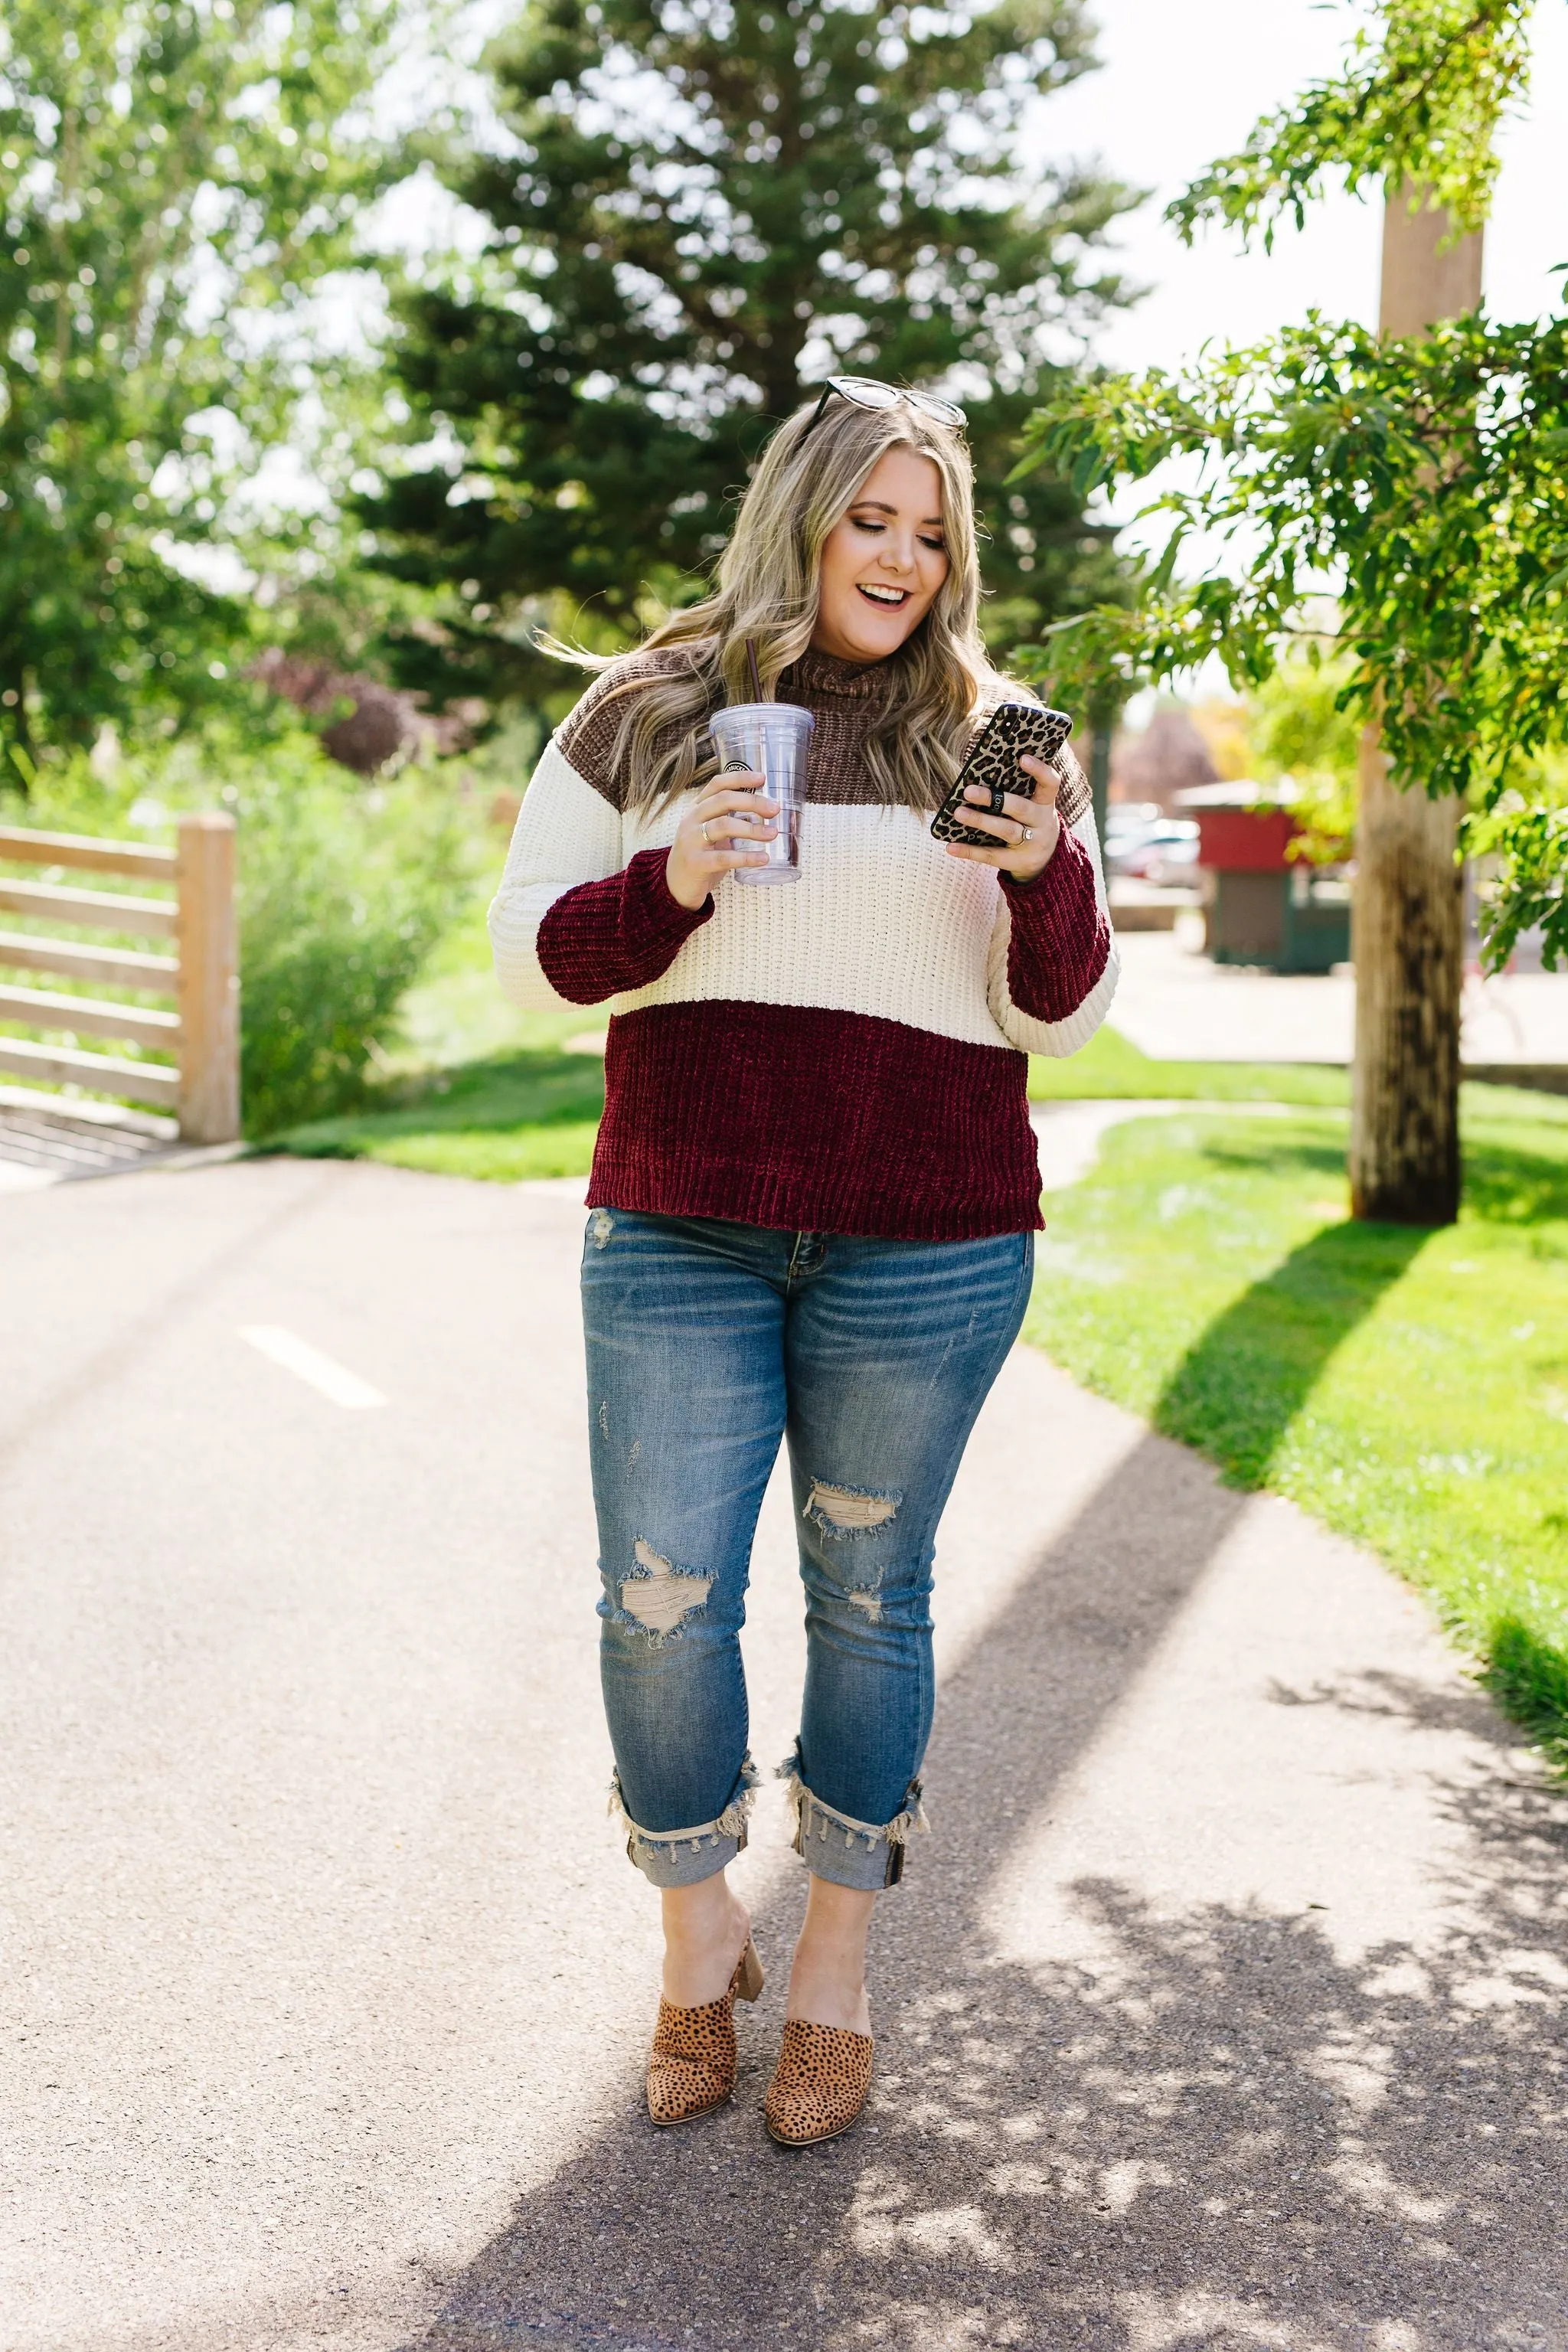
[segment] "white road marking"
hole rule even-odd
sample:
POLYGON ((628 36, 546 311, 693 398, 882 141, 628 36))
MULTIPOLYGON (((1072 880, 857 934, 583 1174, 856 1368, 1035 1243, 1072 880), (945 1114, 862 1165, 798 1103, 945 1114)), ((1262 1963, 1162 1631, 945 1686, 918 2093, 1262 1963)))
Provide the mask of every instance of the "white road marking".
POLYGON ((291 1372, 339 1405, 348 1409, 364 1409, 384 1405, 388 1400, 381 1391, 296 1334, 282 1327, 255 1326, 241 1328, 238 1335, 274 1362, 291 1372))
POLYGON ((45 1188, 61 1181, 58 1171, 48 1168, 20 1163, 0 1159, 0 1192, 23 1192, 45 1188))

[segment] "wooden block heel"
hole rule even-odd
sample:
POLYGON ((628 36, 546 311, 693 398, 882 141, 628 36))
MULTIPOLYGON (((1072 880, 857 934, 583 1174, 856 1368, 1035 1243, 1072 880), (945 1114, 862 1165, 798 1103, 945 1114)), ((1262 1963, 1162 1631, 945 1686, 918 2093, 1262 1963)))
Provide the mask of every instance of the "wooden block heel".
POLYGON ((763 1969, 753 1942, 749 1938, 740 1961, 732 1988, 735 1997, 751 2003, 758 1999, 763 1988, 765 1980, 763 1969))
POLYGON ((690 2122, 725 2104, 734 2091, 737 2060, 732 2010, 736 1998, 754 2002, 763 1988, 764 1973, 753 1942, 749 1937, 725 1993, 714 2001, 696 2007, 679 2007, 661 1999, 646 2081, 649 2119, 661 2128, 690 2122))

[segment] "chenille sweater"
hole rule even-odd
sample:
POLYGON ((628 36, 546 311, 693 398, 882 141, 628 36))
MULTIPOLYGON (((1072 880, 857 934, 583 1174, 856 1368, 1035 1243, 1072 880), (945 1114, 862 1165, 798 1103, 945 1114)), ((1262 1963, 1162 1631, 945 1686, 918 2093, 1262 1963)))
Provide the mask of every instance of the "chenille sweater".
POLYGON ((1080 772, 1069 764, 1062 835, 1048 866, 1025 886, 948 853, 930 835, 930 813, 877 803, 862 754, 885 688, 879 672, 809 653, 780 679, 777 697, 814 714, 798 882, 751 887, 727 877, 694 912, 670 896, 664 870, 681 810, 632 807, 613 749, 625 702, 605 709, 611 686, 686 665, 682 653, 659 649, 626 656, 597 679, 545 749, 528 788, 489 921, 498 975, 509 997, 524 1007, 610 1003, 605 1097, 587 1203, 795 1230, 934 1240, 976 1237, 1037 1227, 1040 1180, 1026 1093, 1028 1053, 1063 1056, 1088 1041, 1108 1009, 1118 976, 1097 842, 1080 772))

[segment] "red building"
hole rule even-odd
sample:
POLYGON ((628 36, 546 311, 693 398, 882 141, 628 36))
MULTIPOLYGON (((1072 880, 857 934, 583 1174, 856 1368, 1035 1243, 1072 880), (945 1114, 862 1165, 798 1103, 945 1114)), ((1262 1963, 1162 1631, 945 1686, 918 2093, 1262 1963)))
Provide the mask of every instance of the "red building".
POLYGON ((1296 789, 1286 781, 1273 786, 1241 780, 1202 784, 1178 793, 1177 804, 1198 822, 1207 949, 1215 962, 1254 965, 1290 972, 1325 972, 1350 958, 1350 887, 1343 868, 1326 868, 1289 858, 1289 846, 1300 831, 1289 809, 1296 789))

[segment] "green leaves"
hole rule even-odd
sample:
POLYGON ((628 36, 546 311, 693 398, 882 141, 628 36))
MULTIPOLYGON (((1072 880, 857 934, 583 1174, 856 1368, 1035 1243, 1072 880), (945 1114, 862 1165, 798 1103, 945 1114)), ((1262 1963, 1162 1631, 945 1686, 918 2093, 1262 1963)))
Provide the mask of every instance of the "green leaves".
POLYGON ((1332 179, 1355 191, 1371 182, 1391 193, 1405 181, 1426 187, 1432 202, 1451 211, 1458 231, 1478 228, 1486 216, 1497 170, 1494 137, 1508 105, 1522 97, 1528 72, 1528 28, 1533 0, 1377 0, 1374 28, 1357 31, 1340 77, 1310 85, 1289 106, 1259 121, 1243 149, 1217 162, 1168 207, 1166 216, 1188 241, 1204 222, 1221 220, 1269 245, 1282 217, 1302 226, 1306 207, 1332 179))
MULTIPOLYGON (((1568 669, 1568 495, 1561 453, 1568 422, 1568 322, 1500 328, 1473 316, 1404 343, 1315 320, 1253 350, 1215 352, 1183 377, 1109 378, 1059 394, 1031 420, 1025 456, 1098 488, 1147 478, 1158 466, 1188 461, 1145 514, 1173 517, 1170 533, 1138 610, 1104 605, 1047 642, 1037 665, 1058 697, 1090 696, 1103 678, 1170 677, 1217 655, 1239 688, 1265 681, 1302 623, 1302 599, 1317 592, 1337 597, 1344 668, 1338 705, 1359 719, 1377 715, 1394 775, 1434 794, 1455 792, 1500 809, 1524 758, 1568 735, 1562 681, 1568 669), (1197 580, 1177 579, 1174 558, 1183 533, 1200 530, 1234 551, 1197 580)), ((1561 896, 1568 839, 1555 813, 1549 823, 1501 817, 1488 840, 1504 860, 1488 958, 1505 959, 1521 929, 1539 921, 1565 940, 1561 896)))
POLYGON ((449 786, 415 768, 369 795, 309 744, 278 745, 264 759, 230 762, 241 840, 242 1090, 247 1134, 262 1137, 300 1120, 330 1115, 358 1101, 377 1045, 393 1025, 395 1008, 471 888, 466 847, 449 786))
POLYGON ((1540 927, 1542 960, 1549 971, 1568 965, 1568 806, 1529 807, 1507 806, 1469 819, 1465 828, 1465 848, 1469 855, 1496 860, 1486 940, 1486 961, 1490 970, 1502 970, 1526 931, 1540 927))
POLYGON ((102 720, 180 719, 213 695, 244 617, 201 568, 204 546, 222 536, 226 502, 301 406, 330 389, 331 367, 303 368, 284 341, 321 276, 349 261, 359 209, 384 175, 369 128, 353 117, 377 67, 391 0, 363 0, 357 12, 310 0, 280 10, 258 1, 13 0, 0 32, 0 736, 23 743, 86 741, 102 720))
MULTIPOLYGON (((1089 698, 1144 675, 1165 679, 1219 656, 1238 688, 1263 685, 1302 627, 1304 598, 1331 593, 1340 608, 1337 709, 1357 724, 1375 716, 1394 775, 1405 784, 1478 798, 1488 814, 1469 843, 1500 861, 1485 923, 1487 961, 1500 966, 1524 929, 1542 925, 1549 960, 1568 951, 1568 832, 1561 810, 1522 805, 1510 790, 1531 755, 1565 739, 1562 680, 1568 665, 1568 326, 1493 327, 1478 314, 1401 342, 1313 319, 1257 349, 1212 352, 1183 377, 1107 378, 1062 391, 1032 417, 1017 476, 1047 465, 1085 496, 1172 471, 1142 519, 1169 514, 1172 526, 1136 611, 1105 604, 1042 646, 1034 666, 1056 698, 1089 698), (1177 579, 1180 543, 1196 530, 1229 552, 1204 578, 1177 579)), ((1483 221, 1496 172, 1495 135, 1505 109, 1525 90, 1530 0, 1377 0, 1338 78, 1311 85, 1193 184, 1166 215, 1189 240, 1201 222, 1221 220, 1266 243, 1334 178, 1354 190, 1374 183, 1396 203, 1414 186, 1462 233, 1483 221)))

